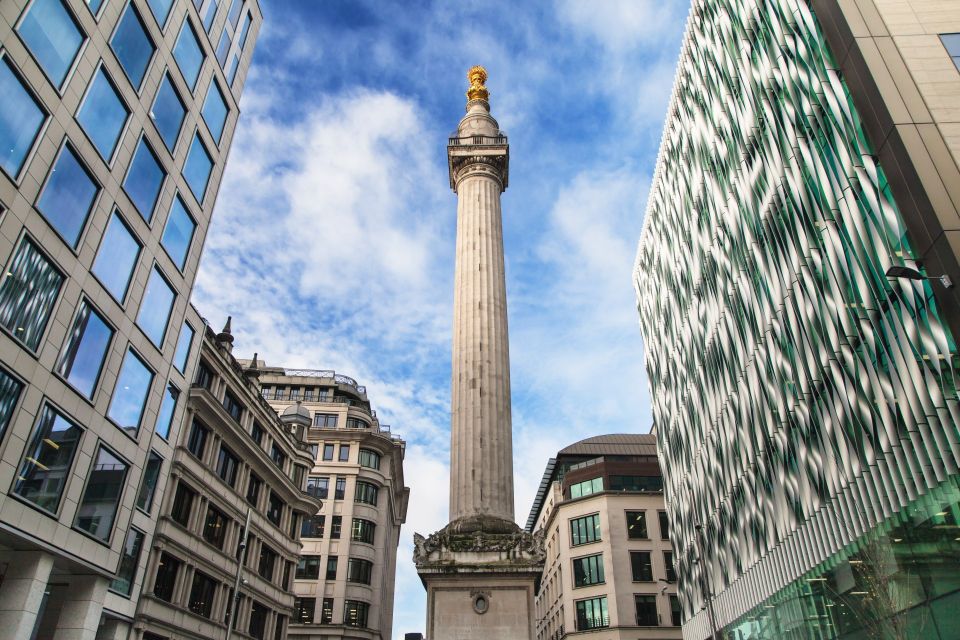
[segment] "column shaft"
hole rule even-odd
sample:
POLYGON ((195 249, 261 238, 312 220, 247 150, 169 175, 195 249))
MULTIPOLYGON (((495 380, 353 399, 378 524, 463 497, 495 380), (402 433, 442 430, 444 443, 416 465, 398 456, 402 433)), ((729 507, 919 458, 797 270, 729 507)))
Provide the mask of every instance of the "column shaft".
POLYGON ((4 637, 13 640, 29 640, 35 627, 54 562, 53 556, 39 551, 18 551, 9 555, 7 570, 0 586, 0 628, 4 637))

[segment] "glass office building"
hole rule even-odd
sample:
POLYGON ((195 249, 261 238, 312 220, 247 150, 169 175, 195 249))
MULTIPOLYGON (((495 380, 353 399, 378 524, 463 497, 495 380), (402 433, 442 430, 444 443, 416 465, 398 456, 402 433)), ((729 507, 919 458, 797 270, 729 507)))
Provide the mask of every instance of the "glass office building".
POLYGON ((691 10, 636 260, 634 278, 682 600, 685 638, 709 638, 713 627, 727 639, 960 638, 960 503, 960 407, 958 403, 958 266, 956 238, 960 200, 960 133, 956 108, 960 85, 953 47, 960 43, 960 5, 954 3, 812 0, 696 0, 691 10), (897 277, 890 267, 908 268, 931 280, 897 277))
POLYGON ((135 613, 150 545, 190 380, 185 375, 197 357, 193 337, 200 328, 185 322, 191 289, 239 113, 238 103, 262 18, 257 0, 4 0, 0 5, 0 261, 0 494, 0 625, 6 638, 124 638, 135 613))

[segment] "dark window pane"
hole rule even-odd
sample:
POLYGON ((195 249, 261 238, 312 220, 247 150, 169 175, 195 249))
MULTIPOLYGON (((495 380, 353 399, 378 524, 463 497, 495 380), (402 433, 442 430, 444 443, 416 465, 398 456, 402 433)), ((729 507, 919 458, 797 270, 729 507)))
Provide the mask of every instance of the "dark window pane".
POLYGON ((151 58, 155 49, 154 45, 148 36, 146 29, 132 2, 127 7, 119 22, 110 44, 120 63, 134 87, 139 89, 151 58))
POLYGON ((187 362, 194 334, 194 329, 188 323, 184 323, 182 330, 178 339, 177 347, 175 352, 173 364, 181 373, 185 372, 187 362))
POLYGON ((669 540, 669 521, 667 516, 667 512, 663 511, 659 511, 658 515, 661 540, 669 540))
POLYGON ((45 405, 24 454, 14 486, 14 493, 48 511, 53 512, 57 510, 83 430, 49 405, 45 405))
POLYGON ((195 457, 202 459, 204 454, 205 444, 209 430, 198 422, 194 421, 192 426, 190 435, 187 444, 187 448, 195 457))
POLYGON ((346 478, 342 477, 337 477, 335 485, 335 489, 334 500, 341 500, 345 498, 346 478))
POLYGON ((333 598, 324 598, 322 601, 321 615, 320 624, 332 624, 333 607, 333 598))
POLYGON ((23 386, 19 381, 9 375, 0 368, 0 437, 1 439, 6 430, 12 417, 21 393, 23 386))
POLYGON ((35 0, 27 12, 17 30, 29 49, 53 83, 59 87, 70 69, 84 39, 84 35, 61 0, 35 0))
POLYGON ((101 446, 96 458, 75 519, 75 526, 105 542, 110 540, 115 518, 126 477, 128 465, 107 449, 101 446))
POLYGON ((152 505, 163 460, 156 452, 151 451, 146 465, 137 498, 136 506, 148 513, 152 510, 152 505))
POLYGON ((194 221, 187 211, 179 195, 174 198, 161 241, 164 248, 179 269, 183 269, 190 247, 196 225, 194 221))
POLYGON ((228 520, 224 513, 212 506, 208 508, 202 535, 205 540, 217 548, 222 550, 225 539, 228 520))
POLYGON ((677 578, 673 558, 673 552, 664 552, 663 555, 665 568, 666 580, 670 582, 676 582, 677 578))
POLYGON ((324 534, 325 516, 321 515, 313 515, 315 516, 305 517, 301 524, 301 538, 322 538, 324 534))
POLYGON ((266 514, 267 519, 271 521, 275 526, 280 526, 284 505, 282 499, 272 491, 269 493, 268 508, 266 514))
POLYGON ((195 382, 194 381, 195 386, 210 390, 214 378, 214 374, 206 364, 206 363, 201 360, 197 367, 197 372, 195 382))
POLYGON ((605 581, 602 554, 598 554, 581 558, 577 558, 573 560, 574 587, 578 587, 602 583, 605 581))
POLYGON ((137 262, 141 248, 140 244, 115 210, 111 218, 92 268, 92 272, 117 301, 123 302, 137 262))
POLYGON ((252 426, 250 435, 252 440, 259 445, 263 444, 262 443, 264 432, 262 428, 258 422, 254 422, 252 426))
POLYGON ((174 87, 169 75, 165 74, 157 93, 150 115, 167 148, 173 151, 186 111, 184 104, 174 87))
POLYGON ((352 582, 369 585, 371 581, 373 563, 367 560, 355 558, 349 558, 348 562, 347 577, 347 582, 352 582))
POLYGON ((303 555, 299 557, 295 575, 295 579, 319 579, 320 567, 320 555, 303 555))
POLYGON ((195 570, 188 604, 188 608, 194 613, 207 618, 211 616, 214 597, 216 589, 216 583, 212 578, 201 572, 195 570))
POLYGON ((137 323, 147 336, 158 348, 162 348, 163 341, 170 313, 174 302, 175 294, 172 288, 155 267, 151 274, 137 318, 137 323))
POLYGON ((197 37, 189 20, 185 20, 174 49, 174 56, 180 70, 192 92, 195 87, 203 61, 203 52, 197 37))
POLYGON ((331 525, 331 539, 340 539, 341 535, 342 523, 342 516, 334 515, 336 516, 332 516, 331 525))
POLYGON ((653 581, 653 573, 651 559, 651 552, 640 551, 638 552, 630 552, 632 575, 633 581, 640 581, 649 582, 653 581))
POLYGON ((178 485, 177 489, 171 509, 170 515, 173 520, 184 527, 188 527, 193 503, 196 493, 188 486, 181 481, 178 485))
POLYGON ((301 624, 312 624, 314 620, 314 614, 316 606, 316 598, 308 598, 296 597, 294 603, 294 613, 291 622, 301 624))
POLYGON ((251 473, 248 480, 248 484, 246 496, 246 501, 253 506, 256 507, 258 500, 261 487, 263 483, 259 477, 252 473, 251 473))
POLYGON ((216 467, 216 471, 219 477, 229 486, 233 487, 235 482, 239 464, 239 459, 226 447, 222 445, 218 456, 216 467))
POLYGON ((328 495, 329 477, 308 476, 307 483, 306 492, 314 497, 326 499, 328 495))
POLYGON ((232 56, 230 64, 226 72, 227 79, 228 83, 232 86, 236 76, 239 66, 240 57, 238 52, 232 56))
POLYGON ((258 566, 258 574, 266 580, 271 581, 273 580, 274 568, 277 557, 277 554, 269 547, 265 544, 261 544, 260 556, 258 566))
POLYGON ((152 149, 144 137, 141 137, 123 186, 130 199, 142 217, 149 223, 152 219, 153 214, 166 174, 152 149))
POLYGON ((158 598, 165 601, 170 602, 172 599, 177 576, 181 566, 181 562, 177 559, 164 552, 161 556, 157 569, 153 593, 158 598))
POLYGON ((339 448, 338 459, 341 462, 345 462, 349 461, 350 446, 341 444, 339 448))
POLYGON ((11 176, 16 177, 22 168, 28 153, 32 147, 46 116, 39 103, 27 90, 19 78, 13 71, 5 55, 0 65, 0 94, 4 97, 0 110, 0 167, 11 176))
POLYGON ((95 182, 82 164, 70 145, 64 145, 37 203, 37 208, 44 217, 72 248, 76 246, 99 189, 99 185, 95 182))
POLYGON ((129 114, 119 95, 101 67, 94 78, 77 116, 78 121, 103 158, 108 162, 112 157, 120 136, 129 114))
POLYGON ((331 444, 324 445, 323 458, 324 461, 332 461, 334 455, 335 445, 331 444))
POLYGON ((183 175, 198 203, 202 203, 204 198, 213 164, 211 157, 197 132, 195 135, 183 169, 183 175))
POLYGON ((346 626, 367 628, 369 604, 365 602, 350 600, 346 600, 344 611, 344 623, 346 626))
POLYGON ((633 539, 645 539, 648 537, 646 523, 646 513, 642 511, 637 512, 631 511, 627 511, 626 516, 628 538, 633 539))
POLYGON ((656 595, 635 595, 636 617, 636 624, 639 626, 659 626, 659 617, 657 613, 656 595))
POLYGON ((335 580, 337 575, 338 559, 335 555, 328 557, 326 572, 325 576, 326 580, 335 580))
POLYGON ((135 579, 145 534, 131 527, 127 533, 117 572, 110 585, 110 589, 126 596, 130 595, 135 579))
POLYGON ((374 544, 376 524, 372 522, 364 519, 354 518, 352 523, 351 540, 370 544, 374 544))
POLYGON ((137 434, 154 374, 147 366, 132 350, 128 350, 124 358, 107 415, 125 431, 134 436, 137 434))
POLYGON ((248 629, 249 636, 257 640, 263 640, 265 631, 268 614, 268 608, 257 602, 253 602, 251 606, 248 629))
POLYGON ((603 597, 588 599, 575 602, 576 612, 576 626, 577 630, 584 630, 605 627, 609 625, 609 618, 607 604, 607 599, 603 597))
POLYGON ((37 350, 64 277, 37 249, 29 238, 24 237, 7 271, 6 276, 0 288, 0 323, 31 350, 37 350))
POLYGON ((676 595, 669 595, 670 601, 672 625, 675 626, 682 626, 682 612, 679 599, 676 595))
POLYGON ((169 439, 170 431, 180 391, 171 384, 168 384, 164 394, 157 420, 155 431, 159 436, 165 440, 169 439))
POLYGON ((572 546, 593 542, 601 539, 600 534, 600 522, 598 513, 591 515, 570 520, 571 542, 572 546))
POLYGON ((356 484, 355 498, 355 502, 368 504, 376 506, 378 498, 378 486, 368 482, 358 480, 356 484))
POLYGON ((58 363, 58 373, 66 378, 68 382, 87 397, 92 398, 114 331, 86 301, 82 301, 80 308, 58 363))
POLYGON ((228 112, 228 107, 216 81, 212 81, 209 87, 205 100, 202 113, 203 118, 213 138, 219 143, 221 138, 228 112))
POLYGON ((161 28, 164 26, 174 0, 146 0, 153 14, 161 28))

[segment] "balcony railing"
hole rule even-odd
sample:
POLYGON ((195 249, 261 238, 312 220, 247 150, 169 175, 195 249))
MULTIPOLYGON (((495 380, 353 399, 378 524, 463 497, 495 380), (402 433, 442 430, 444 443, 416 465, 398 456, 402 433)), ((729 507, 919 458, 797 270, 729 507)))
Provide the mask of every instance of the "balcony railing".
POLYGON ((290 377, 304 377, 327 378, 332 379, 338 384, 343 384, 354 387, 360 394, 366 394, 366 387, 358 384, 356 380, 346 375, 338 374, 332 370, 296 369, 284 369, 284 375, 290 377))
POLYGON ((609 626, 609 615, 604 615, 602 616, 596 616, 580 618, 576 621, 577 631, 584 630, 602 628, 609 626))
POLYGON ((491 145, 504 145, 508 144, 508 139, 506 135, 491 136, 479 135, 463 136, 465 137, 451 136, 448 140, 448 146, 468 146, 491 145))

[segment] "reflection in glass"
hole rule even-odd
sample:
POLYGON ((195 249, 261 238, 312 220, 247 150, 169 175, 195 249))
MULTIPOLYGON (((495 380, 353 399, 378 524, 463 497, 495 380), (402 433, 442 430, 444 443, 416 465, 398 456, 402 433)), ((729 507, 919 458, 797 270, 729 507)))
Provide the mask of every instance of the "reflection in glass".
POLYGON ((168 74, 165 74, 157 93, 150 115, 167 148, 173 151, 186 111, 184 104, 177 93, 168 74))
POLYGON ((228 108, 222 93, 216 81, 212 81, 208 89, 203 108, 202 113, 203 118, 213 138, 219 143, 221 139, 226 119, 228 112, 228 108))
POLYGON ((147 34, 146 29, 140 16, 132 2, 128 5, 119 23, 110 44, 120 63, 134 87, 139 89, 154 51, 155 47, 147 34))
POLYGON ((108 412, 108 417, 130 435, 135 436, 138 432, 146 401, 154 374, 132 350, 127 350, 116 385, 108 412))
POLYGON ((92 268, 93 273, 118 302, 123 301, 138 258, 141 246, 115 210, 104 234, 99 251, 92 268))
POLYGON ((164 338, 169 317, 175 297, 174 291, 155 266, 147 285, 144 296, 137 318, 137 324, 158 348, 162 348, 164 338))
POLYGON ((126 477, 128 465, 102 445, 99 450, 89 477, 74 523, 76 527, 105 542, 110 540, 115 518, 126 477))
POLYGON ((174 199, 161 241, 162 245, 179 269, 183 269, 189 250, 196 224, 187 211, 181 198, 178 194, 174 199))
POLYGON ((203 202, 204 197, 213 164, 211 157, 199 137, 199 133, 195 133, 194 139, 189 152, 183 171, 183 175, 199 204, 203 202))
POLYGON ((66 378, 71 385, 87 397, 92 398, 107 352, 114 331, 104 320, 87 302, 83 300, 58 363, 58 373, 66 378))
POLYGON ((217 47, 216 54, 216 58, 222 67, 225 65, 231 42, 229 32, 225 29, 224 29, 217 47))
POLYGON ((232 56, 231 61, 229 67, 226 72, 228 83, 232 86, 236 76, 239 67, 240 55, 239 51, 232 56))
POLYGON ((0 96, 4 96, 0 108, 0 166, 8 175, 16 177, 22 168, 28 153, 32 147, 46 116, 39 103, 27 90, 22 82, 10 65, 7 56, 3 56, 0 66, 0 96))
POLYGON ((127 534, 116 576, 111 582, 110 586, 111 590, 127 596, 131 593, 138 567, 140 554, 144 539, 144 534, 136 529, 130 527, 127 534))
POLYGON ((8 374, 2 369, 0 369, 0 437, 1 439, 6 430, 12 417, 23 386, 20 382, 8 374))
POLYGON ((174 0, 147 0, 149 6, 153 14, 161 28, 164 26, 174 0))
POLYGON ((158 480, 163 460, 156 452, 151 450, 144 472, 143 477, 137 497, 136 506, 148 513, 151 511, 158 480))
POLYGON ((13 488, 14 493, 47 511, 56 513, 83 430, 49 405, 45 405, 25 452, 13 488))
POLYGON ((240 32, 238 51, 240 54, 242 51, 245 46, 246 41, 252 21, 251 13, 247 12, 244 17, 244 22, 240 32))
POLYGON ((168 440, 173 418, 177 403, 178 398, 180 393, 178 389, 171 384, 168 384, 161 405, 157 420, 155 432, 164 440, 168 440))
POLYGON ((63 281, 63 276, 39 251, 29 237, 24 237, 7 271, 0 289, 0 324, 32 350, 37 350, 47 322, 63 281))
POLYGON ((198 39, 189 20, 185 20, 174 49, 174 57, 181 72, 192 92, 195 87, 203 62, 204 56, 198 39))
POLYGON ((60 87, 70 69, 84 39, 82 32, 62 0, 35 0, 24 17, 17 30, 22 39, 55 86, 60 87))
POLYGON ((204 29, 209 33, 219 6, 219 0, 213 0, 209 3, 206 15, 204 16, 203 23, 204 29))
POLYGON ((76 247, 85 223, 94 203, 99 187, 82 164, 70 145, 65 144, 49 177, 37 204, 37 209, 71 247, 76 247))
POLYGON ((108 162, 112 157, 118 141, 129 114, 117 91, 101 67, 94 78, 77 116, 78 121, 103 158, 108 162))
POLYGON ((145 137, 141 137, 123 185, 124 189, 143 219, 149 223, 152 219, 153 212, 162 187, 163 181, 166 175, 160 163, 145 137))
POLYGON ((194 329, 187 323, 184 324, 179 337, 173 362, 174 366, 182 373, 184 374, 194 334, 194 329))

